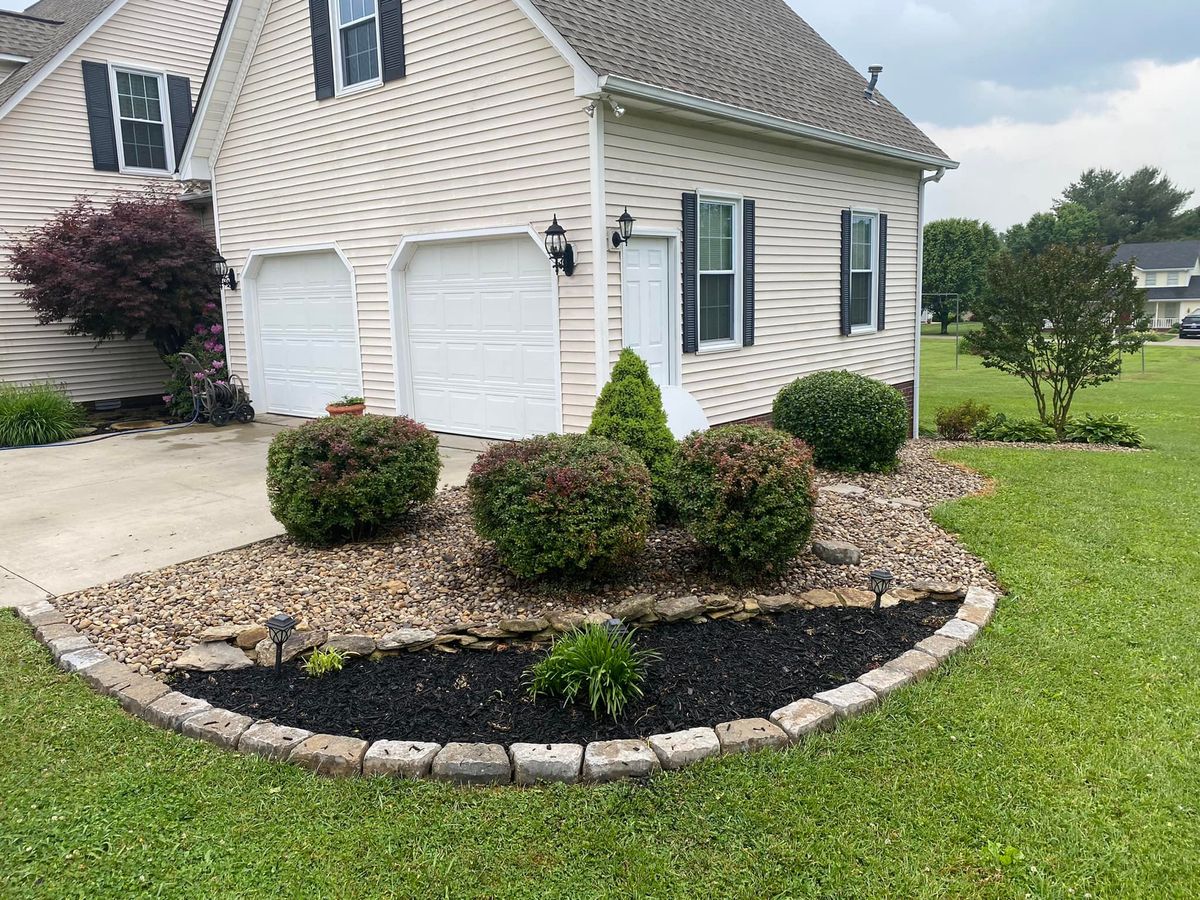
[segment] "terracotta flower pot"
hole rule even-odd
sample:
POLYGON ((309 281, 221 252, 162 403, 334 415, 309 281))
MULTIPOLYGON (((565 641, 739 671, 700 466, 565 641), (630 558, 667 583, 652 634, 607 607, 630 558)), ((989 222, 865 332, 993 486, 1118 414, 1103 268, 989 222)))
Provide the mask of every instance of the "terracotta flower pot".
POLYGON ((348 405, 344 406, 340 405, 332 404, 327 405, 326 410, 331 417, 344 416, 363 416, 365 412, 366 404, 361 402, 360 404, 348 405))

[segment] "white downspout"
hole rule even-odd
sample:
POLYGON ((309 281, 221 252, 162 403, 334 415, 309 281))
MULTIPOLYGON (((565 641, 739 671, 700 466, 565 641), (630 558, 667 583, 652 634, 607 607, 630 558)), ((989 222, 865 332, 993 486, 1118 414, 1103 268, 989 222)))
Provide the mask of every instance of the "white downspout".
POLYGON ((945 167, 939 167, 934 174, 927 176, 922 173, 919 179, 918 200, 918 234, 917 257, 915 338, 913 396, 913 437, 919 436, 920 406, 921 360, 923 297, 923 257, 926 207, 925 198, 927 184, 940 182, 946 171, 945 167))

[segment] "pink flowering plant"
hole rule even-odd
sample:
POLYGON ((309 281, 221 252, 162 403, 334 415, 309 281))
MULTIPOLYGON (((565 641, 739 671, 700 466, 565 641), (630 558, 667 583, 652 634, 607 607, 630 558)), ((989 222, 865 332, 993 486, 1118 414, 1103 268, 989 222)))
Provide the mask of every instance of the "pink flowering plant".
POLYGON ((221 320, 221 307, 215 302, 209 301, 201 308, 200 316, 181 351, 195 356, 204 371, 190 376, 177 355, 168 356, 167 362, 173 372, 165 385, 162 399, 172 416, 179 419, 191 419, 194 410, 193 385, 198 389, 206 376, 219 385, 227 384, 229 376, 226 351, 221 320))
POLYGON ((653 518, 653 497, 649 470, 635 451, 600 436, 571 434, 544 436, 514 443, 499 444, 480 457, 472 469, 468 485, 474 523, 479 535, 492 543, 501 562, 514 573, 525 578, 602 574, 641 553, 653 518))
POLYGON ((305 544, 327 545, 363 538, 401 519, 419 505, 434 498, 441 468, 437 438, 424 426, 405 417, 365 416, 316 419, 296 429, 283 430, 272 442, 268 454, 268 494, 272 512, 294 539, 305 544))
POLYGON ((813 528, 815 499, 812 453, 804 443, 778 430, 748 426, 731 426, 689 436, 681 444, 678 463, 679 509, 683 524, 701 546, 706 547, 719 567, 737 580, 747 580, 779 572, 806 544, 813 528))

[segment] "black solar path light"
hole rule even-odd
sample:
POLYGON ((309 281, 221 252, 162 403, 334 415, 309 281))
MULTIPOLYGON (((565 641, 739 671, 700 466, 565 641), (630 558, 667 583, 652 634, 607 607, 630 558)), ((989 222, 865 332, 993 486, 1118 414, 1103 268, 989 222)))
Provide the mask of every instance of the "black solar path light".
POLYGON ((893 575, 888 569, 878 569, 871 572, 869 576, 870 588, 876 597, 874 612, 878 613, 881 608, 882 597, 893 587, 895 580, 893 575))
POLYGON ((283 647, 297 627, 297 620, 285 613, 278 613, 270 618, 266 624, 270 639, 275 646, 276 653, 275 662, 275 673, 278 678, 282 672, 282 659, 283 647))

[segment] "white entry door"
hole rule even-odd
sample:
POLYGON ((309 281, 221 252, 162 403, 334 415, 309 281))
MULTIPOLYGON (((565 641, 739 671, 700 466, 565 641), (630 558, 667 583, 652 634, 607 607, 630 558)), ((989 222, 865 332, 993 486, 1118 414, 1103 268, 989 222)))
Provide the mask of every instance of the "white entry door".
POLYGON ((251 358, 251 369, 257 371, 255 390, 255 402, 267 412, 313 418, 324 415, 326 405, 341 397, 362 394, 361 368, 358 349, 356 313, 350 272, 335 251, 275 255, 264 258, 253 278, 254 321, 257 340, 249 350, 257 353, 257 360, 251 358))
POLYGON ((560 430, 558 328, 550 263, 542 250, 525 234, 510 237, 457 241, 434 241, 420 246, 406 268, 404 285, 408 340, 398 364, 408 370, 414 417, 435 431, 488 438, 516 439, 560 430))
POLYGON ((652 376, 662 388, 675 383, 672 272, 670 256, 671 241, 667 238, 649 237, 635 237, 624 247, 622 267, 623 277, 622 306, 624 347, 633 349, 646 361, 652 376))

